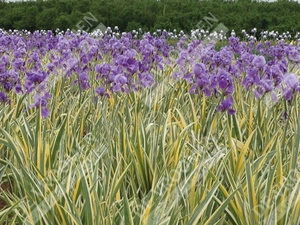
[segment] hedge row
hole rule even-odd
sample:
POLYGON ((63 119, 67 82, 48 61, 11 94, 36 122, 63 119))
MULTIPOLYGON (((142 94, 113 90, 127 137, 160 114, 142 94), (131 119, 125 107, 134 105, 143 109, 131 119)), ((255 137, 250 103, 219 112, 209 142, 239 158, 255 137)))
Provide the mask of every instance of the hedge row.
POLYGON ((230 30, 240 31, 244 29, 248 31, 255 27, 259 30, 275 30, 281 32, 288 31, 293 34, 300 30, 300 4, 296 2, 289 2, 283 1, 271 3, 242 1, 234 2, 216 0, 212 1, 154 0, 55 0, 41 1, 37 0, 36 2, 26 2, 10 3, 0 2, 0 28, 9 29, 26 29, 31 31, 39 29, 52 30, 59 28, 64 31, 68 28, 75 29, 82 28, 87 30, 95 27, 100 23, 110 27, 118 26, 122 32, 140 28, 149 31, 153 31, 159 28, 183 30, 187 31, 201 27, 208 28, 212 27, 221 22, 230 30), (205 21, 204 17, 212 19, 205 21))

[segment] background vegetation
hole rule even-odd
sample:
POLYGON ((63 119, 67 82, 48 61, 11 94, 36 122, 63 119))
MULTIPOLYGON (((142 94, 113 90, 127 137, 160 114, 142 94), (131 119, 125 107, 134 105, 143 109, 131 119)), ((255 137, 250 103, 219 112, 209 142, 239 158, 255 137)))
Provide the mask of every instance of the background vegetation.
POLYGON ((0 27, 6 29, 26 29, 32 31, 37 29, 54 30, 58 28, 65 31, 68 27, 76 29, 76 25, 89 11, 101 22, 106 26, 118 26, 122 32, 140 28, 147 31, 153 31, 158 28, 165 29, 174 29, 188 31, 192 29, 196 29, 200 20, 210 12, 230 30, 234 29, 237 33, 244 29, 248 31, 255 27, 259 30, 275 30, 281 32, 288 31, 293 34, 297 31, 300 31, 300 4, 296 2, 279 1, 275 3, 242 1, 234 2, 225 2, 220 0, 204 1, 160 0, 161 1, 149 0, 138 1, 133 0, 56 0, 39 1, 33 2, 26 2, 10 3, 0 2, 0 27))

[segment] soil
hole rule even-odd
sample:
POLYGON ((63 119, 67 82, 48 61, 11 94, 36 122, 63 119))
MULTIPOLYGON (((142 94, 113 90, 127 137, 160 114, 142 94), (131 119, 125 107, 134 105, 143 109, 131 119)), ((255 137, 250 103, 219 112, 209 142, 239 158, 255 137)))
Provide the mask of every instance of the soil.
MULTIPOLYGON (((0 187, 1 192, 4 191, 4 192, 8 192, 9 190, 9 183, 7 182, 5 182, 0 185, 1 189, 0 187)), ((0 211, 1 211, 7 207, 8 206, 4 200, 0 197, 0 211)))
MULTIPOLYGON (((9 192, 11 190, 9 182, 2 182, 4 183, 0 184, 0 193, 3 192, 9 192)), ((1 211, 8 207, 8 205, 1 197, 0 195, 0 211, 1 211)), ((3 225, 8 225, 8 223, 4 221, 2 224, 3 225)), ((8 217, 11 217, 11 215, 8 215, 8 217)))

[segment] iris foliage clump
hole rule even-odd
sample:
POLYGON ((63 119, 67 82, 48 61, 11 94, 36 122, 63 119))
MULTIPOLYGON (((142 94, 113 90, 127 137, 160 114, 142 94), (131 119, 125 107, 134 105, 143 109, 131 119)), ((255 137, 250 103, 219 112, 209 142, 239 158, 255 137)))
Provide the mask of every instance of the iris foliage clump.
POLYGON ((200 39, 183 36, 172 46, 167 31, 155 36, 147 33, 135 38, 131 33, 123 33, 118 36, 110 34, 95 36, 85 33, 62 32, 57 34, 51 31, 21 32, 8 32, 1 30, 0 35, 0 121, 1 125, 0 140, 0 198, 5 203, 0 212, 0 223, 15 224, 272 224, 300 224, 299 172, 300 122, 299 102, 300 86, 299 79, 300 43, 281 40, 242 41, 233 35, 226 40, 206 42, 200 39))

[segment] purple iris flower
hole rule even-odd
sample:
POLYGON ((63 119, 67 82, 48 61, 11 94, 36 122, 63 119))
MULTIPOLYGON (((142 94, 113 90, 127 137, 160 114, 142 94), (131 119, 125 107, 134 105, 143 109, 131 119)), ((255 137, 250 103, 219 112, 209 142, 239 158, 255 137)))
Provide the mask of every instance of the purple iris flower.
POLYGON ((255 67, 260 69, 263 68, 266 63, 266 61, 264 57, 265 56, 255 56, 253 60, 252 59, 252 63, 255 67))
POLYGON ((97 95, 102 96, 106 96, 108 99, 110 97, 105 88, 100 86, 96 88, 95 91, 97 95))
POLYGON ((258 70, 255 68, 248 68, 247 71, 247 75, 244 79, 242 83, 242 85, 244 85, 245 86, 248 91, 253 85, 258 83, 260 79, 259 78, 258 70))
POLYGON ((55 67, 56 66, 52 63, 48 63, 47 66, 48 70, 52 72, 54 71, 55 67))
POLYGON ((274 86, 277 87, 280 85, 283 79, 283 73, 278 65, 272 65, 269 72, 270 76, 269 79, 273 79, 274 83, 274 86))
POLYGON ((285 73, 288 71, 288 62, 284 60, 280 60, 282 61, 278 61, 277 63, 282 72, 285 73))
MULTIPOLYGON (((84 65, 88 64, 89 60, 89 59, 84 53, 81 57, 81 61, 83 64, 84 65)), ((91 60, 91 59, 90 58, 90 60, 91 60)))
POLYGON ((6 94, 7 93, 1 92, 0 93, 0 102, 6 103, 5 102, 9 104, 10 104, 10 100, 6 94))
POLYGON ((15 50, 13 54, 15 58, 21 58, 24 56, 22 55, 26 53, 26 49, 24 48, 19 48, 15 50))
POLYGON ((222 57, 221 57, 220 53, 216 53, 213 58, 214 58, 214 61, 216 65, 220 65, 222 61, 222 57))
POLYGON ((177 64, 181 64, 187 60, 189 56, 188 51, 186 50, 182 50, 179 54, 179 58, 177 60, 177 64))
POLYGON ((202 88, 201 89, 205 87, 209 84, 209 80, 208 76, 199 76, 201 77, 197 77, 196 82, 198 87, 202 88))
POLYGON ((114 78, 114 82, 117 84, 121 84, 122 85, 126 83, 127 82, 127 78, 121 74, 117 74, 114 78))
POLYGON ((118 52, 122 49, 123 45, 121 42, 117 41, 112 45, 112 49, 114 52, 118 52))
POLYGON ((91 47, 90 45, 89 52, 91 55, 94 55, 98 53, 98 49, 97 46, 93 45, 91 47))
POLYGON ((204 92, 206 96, 210 97, 211 93, 209 86, 209 77, 207 76, 201 76, 196 78, 196 84, 193 84, 190 90, 190 93, 198 93, 198 89, 204 92))
POLYGON ((140 83, 145 87, 150 88, 154 83, 154 79, 152 75, 153 74, 147 73, 149 72, 145 72, 140 74, 139 75, 140 83))
POLYGON ((97 64, 95 67, 95 71, 103 75, 104 76, 108 76, 109 72, 110 74, 111 69, 111 65, 108 63, 106 62, 102 64, 97 64))
POLYGON ((127 80, 127 78, 121 74, 116 74, 118 75, 115 75, 113 79, 114 83, 113 87, 112 85, 112 90, 115 92, 123 91, 125 90, 121 88, 124 86, 126 86, 127 80))
POLYGON ((232 107, 234 103, 234 101, 232 97, 233 96, 229 96, 228 98, 223 100, 220 105, 219 104, 218 111, 219 111, 223 112, 228 111, 229 114, 232 115, 236 112, 235 111, 232 107))
POLYGON ((7 71, 7 75, 6 77, 7 79, 3 82, 4 86, 4 88, 7 90, 5 91, 10 91, 15 85, 19 80, 19 78, 18 71, 17 73, 14 69, 10 69, 12 70, 7 71))
POLYGON ((15 70, 17 70, 21 68, 24 64, 25 60, 21 58, 15 58, 12 64, 15 70))
POLYGON ((34 98, 34 104, 29 106, 29 108, 35 107, 40 108, 41 108, 41 113, 44 118, 48 117, 50 112, 48 108, 47 109, 48 99, 52 98, 51 97, 51 95, 47 92, 45 93, 43 94, 45 95, 36 95, 34 98))
POLYGON ((232 83, 232 79, 230 74, 226 71, 222 69, 219 69, 218 76, 218 84, 221 89, 226 90, 228 87, 233 85, 232 83))
POLYGON ((136 73, 138 71, 139 67, 139 62, 136 60, 132 58, 128 58, 125 64, 123 65, 127 70, 128 71, 132 74, 136 73))
MULTIPOLYGON (((195 81, 193 80, 194 74, 192 72, 188 72, 184 77, 184 79, 188 81, 189 83, 193 83, 195 81)), ((183 76, 181 75, 183 74, 182 71, 178 71, 180 72, 175 72, 173 75, 174 78, 177 79, 183 76)))
POLYGON ((115 65, 122 66, 125 64, 126 64, 126 62, 128 58, 127 56, 123 55, 118 55, 116 56, 115 56, 113 61, 115 65))
POLYGON ((150 44, 146 44, 143 49, 143 54, 145 55, 149 55, 153 53, 154 51, 154 46, 153 46, 150 44))
POLYGON ((234 77, 240 79, 241 77, 240 73, 239 72, 238 66, 234 64, 233 64, 229 66, 228 71, 229 72, 232 74, 233 74, 234 77))
POLYGON ((284 82, 286 86, 283 92, 283 96, 284 95, 286 100, 289 101, 291 100, 292 96, 295 91, 300 91, 300 86, 298 80, 299 79, 297 75, 295 74, 290 73, 286 73, 284 76, 283 81, 284 82))
POLYGON ((265 94, 272 91, 273 90, 272 81, 266 78, 262 78, 258 83, 256 88, 254 92, 255 96, 258 98, 260 98, 265 94))
POLYGON ((37 85, 41 85, 42 82, 46 79, 47 75, 47 73, 43 71, 29 71, 27 72, 26 73, 26 79, 27 77, 25 84, 26 93, 30 93, 36 86, 37 85))
POLYGON ((163 42, 160 38, 156 38, 156 40, 154 42, 155 46, 158 48, 162 47, 163 43, 163 42))
POLYGON ((150 70, 150 66, 145 64, 146 63, 140 62, 139 63, 139 71, 142 72, 148 72, 150 70))
POLYGON ((194 77, 194 82, 195 82, 192 86, 190 90, 190 93, 198 93, 198 89, 202 91, 207 95, 205 96, 210 96, 211 94, 210 88, 209 87, 210 79, 208 75, 207 70, 204 64, 202 63, 196 63, 193 68, 194 76, 193 75, 188 73, 184 78, 189 81, 192 82, 193 82, 192 78, 194 77))
POLYGON ((34 50, 32 54, 30 56, 30 61, 35 61, 36 62, 40 61, 40 56, 38 50, 34 50))
POLYGON ((205 75, 207 72, 205 65, 202 63, 199 63, 195 64, 193 69, 194 73, 197 77, 201 75, 205 75))
POLYGON ((83 73, 80 73, 79 77, 80 85, 81 89, 84 90, 88 89, 90 87, 88 74, 85 72, 81 72, 83 73))
POLYGON ((129 58, 135 58, 137 54, 136 50, 132 49, 129 49, 125 51, 124 55, 128 57, 129 58))
POLYGON ((97 87, 95 90, 95 91, 98 95, 103 96, 106 92, 105 88, 101 87, 97 87))
POLYGON ((2 56, 0 61, 4 63, 5 64, 9 63, 10 61, 10 57, 8 55, 4 55, 2 56))
POLYGON ((219 75, 213 74, 211 76, 210 88, 214 89, 215 91, 217 89, 219 77, 217 76, 219 75))
POLYGON ((292 49, 288 52, 288 59, 293 62, 296 63, 300 62, 300 55, 297 49, 294 48, 292 49))
POLYGON ((33 83, 36 84, 38 84, 45 80, 45 79, 47 76, 47 74, 43 71, 30 71, 26 73, 27 75, 27 79, 33 83))
POLYGON ((298 79, 299 79, 297 75, 295 74, 290 73, 286 73, 284 76, 283 81, 287 86, 293 89, 296 89, 297 88, 299 84, 298 79))
POLYGON ((69 77, 71 75, 72 71, 75 71, 79 66, 78 64, 79 60, 71 57, 69 58, 65 58, 67 59, 61 58, 60 61, 61 59, 61 64, 59 64, 59 68, 62 68, 63 70, 63 74, 65 74, 69 77))
POLYGON ((22 86, 20 82, 20 80, 18 80, 15 86, 15 89, 16 93, 23 93, 23 89, 22 86))
POLYGON ((225 67, 225 65, 230 65, 232 61, 233 55, 233 53, 227 48, 225 48, 221 50, 219 55, 221 58, 222 63, 225 67))

